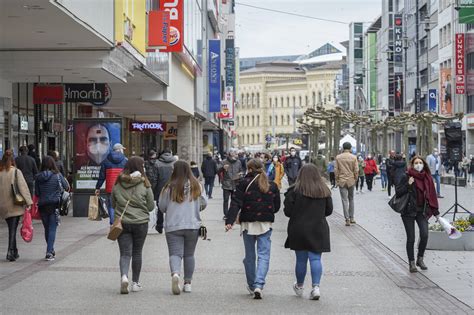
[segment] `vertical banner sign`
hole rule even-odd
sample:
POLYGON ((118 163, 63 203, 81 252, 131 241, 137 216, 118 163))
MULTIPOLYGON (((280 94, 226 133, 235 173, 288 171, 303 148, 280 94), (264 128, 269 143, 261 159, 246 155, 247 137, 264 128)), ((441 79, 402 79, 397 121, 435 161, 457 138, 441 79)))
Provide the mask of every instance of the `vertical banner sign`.
POLYGON ((432 112, 436 112, 437 110, 437 90, 435 89, 429 89, 429 111, 432 112))
POLYGON ((404 95, 404 87, 403 83, 404 81, 403 77, 403 73, 395 73, 394 78, 394 83, 393 81, 394 87, 394 104, 395 108, 394 108, 396 112, 400 112, 403 107, 404 95))
POLYGON ((151 49, 166 48, 170 46, 170 15, 169 11, 150 11, 148 14, 148 40, 147 49, 151 49))
POLYGON ((235 88, 235 56, 234 39, 226 39, 225 44, 226 42, 226 47, 225 51, 226 55, 225 64, 226 73, 225 78, 225 86, 227 87, 231 87, 235 88))
POLYGON ((456 41, 455 48, 456 54, 455 58, 456 66, 455 70, 456 78, 456 94, 465 94, 465 41, 465 37, 463 33, 456 33, 456 41))
POLYGON ((209 54, 208 58, 209 76, 209 112, 217 113, 221 111, 221 71, 220 44, 220 40, 215 39, 213 40, 209 40, 209 54))
POLYGON ((417 113, 421 112, 421 90, 418 88, 416 88, 415 91, 415 113, 417 113))
POLYGON ((453 115, 452 93, 451 72, 451 68, 445 68, 440 70, 440 74, 441 78, 440 79, 440 114, 445 115, 453 115))
POLYGON ((403 15, 399 14, 395 14, 394 17, 394 62, 399 63, 403 62, 403 15))
POLYGON ((219 118, 229 120, 234 118, 234 94, 233 87, 227 87, 226 86, 225 91, 224 99, 221 106, 221 111, 219 115, 219 118))
POLYGON ((170 19, 169 37, 169 47, 159 50, 162 52, 182 52, 184 45, 184 11, 183 6, 184 0, 160 0, 160 11, 168 11, 170 19))

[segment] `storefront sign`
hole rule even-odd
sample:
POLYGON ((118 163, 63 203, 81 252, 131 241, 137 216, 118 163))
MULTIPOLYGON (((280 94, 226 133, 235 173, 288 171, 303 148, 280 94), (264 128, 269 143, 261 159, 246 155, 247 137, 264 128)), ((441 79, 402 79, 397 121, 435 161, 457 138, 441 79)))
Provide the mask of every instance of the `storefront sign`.
POLYGON ((435 89, 429 89, 429 111, 432 112, 437 112, 437 90, 435 89))
POLYGON ((147 47, 152 50, 162 48, 166 48, 170 46, 170 15, 169 11, 150 11, 148 14, 148 40, 147 47))
POLYGON ((28 131, 29 127, 29 126, 28 122, 27 117, 23 116, 20 116, 20 130, 24 131, 28 131))
POLYGON ((164 140, 177 140, 178 129, 178 124, 176 123, 167 123, 166 126, 166 131, 164 135, 164 140))
POLYGON ((90 190, 94 189, 98 179, 100 170, 100 165, 107 157, 116 143, 122 143, 122 138, 121 134, 122 126, 121 120, 117 119, 96 119, 77 119, 73 121, 74 139, 74 181, 75 189, 80 190, 90 190))
POLYGON ((184 0, 161 0, 160 3, 160 11, 168 11, 170 19, 169 40, 169 46, 164 49, 159 50, 165 52, 182 52, 184 44, 184 4, 183 6, 184 0))
POLYGON ((235 56, 234 39, 226 39, 225 44, 226 42, 226 47, 225 51, 226 55, 225 63, 226 73, 225 86, 235 87, 235 56))
POLYGON ((130 122, 129 129, 129 131, 136 132, 148 132, 152 133, 161 132, 165 132, 166 128, 166 123, 160 122, 130 122))
POLYGON ((463 33, 457 33, 456 36, 455 48, 456 56, 455 54, 456 68, 456 94, 465 94, 465 37, 463 33))
POLYGON ((62 85, 34 85, 33 90, 33 100, 34 104, 63 104, 64 91, 62 85))
POLYGON ((93 83, 89 84, 64 84, 64 94, 65 102, 95 103, 102 104, 106 102, 106 84, 100 83, 93 83))
POLYGON ((451 72, 451 68, 444 68, 440 70, 440 108, 439 112, 443 115, 452 115, 453 113, 452 93, 451 72))
POLYGON ((402 57, 403 55, 403 15, 399 14, 395 14, 394 17, 394 30, 393 28, 394 34, 394 61, 398 63, 403 61, 402 57))
POLYGON ((214 113, 221 111, 221 69, 220 46, 220 40, 209 40, 209 61, 208 59, 209 67, 209 112, 214 113))
POLYGON ((234 117, 234 103, 233 88, 231 87, 226 87, 225 90, 224 99, 222 102, 221 107, 221 111, 219 115, 219 118, 224 119, 233 119, 234 117))

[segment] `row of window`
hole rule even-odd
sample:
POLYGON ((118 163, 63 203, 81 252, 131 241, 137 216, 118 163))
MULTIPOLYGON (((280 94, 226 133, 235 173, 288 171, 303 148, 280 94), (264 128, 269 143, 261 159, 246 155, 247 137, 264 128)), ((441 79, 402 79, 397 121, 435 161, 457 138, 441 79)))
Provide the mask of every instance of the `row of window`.
POLYGON ((451 28, 451 24, 449 22, 448 24, 439 29, 439 42, 440 48, 446 47, 447 45, 451 44, 452 40, 451 28))
POLYGON ((259 108, 260 106, 260 93, 249 93, 245 94, 241 94, 241 103, 242 107, 255 107, 259 108))
MULTIPOLYGON (((246 144, 246 145, 253 144, 260 144, 261 137, 260 134, 248 134, 246 135, 239 135, 238 138, 239 141, 239 145, 246 144)), ((263 137, 262 138, 263 140, 263 137)))
MULTIPOLYGON (((260 116, 256 116, 252 115, 253 116, 246 115, 248 116, 237 116, 237 126, 240 127, 259 127, 260 125, 260 116)), ((279 124, 284 125, 289 125, 293 123, 291 120, 291 116, 289 115, 279 115, 281 116, 275 115, 275 125, 278 126, 279 124)), ((272 126, 272 115, 270 115, 269 118, 269 125, 272 126)))

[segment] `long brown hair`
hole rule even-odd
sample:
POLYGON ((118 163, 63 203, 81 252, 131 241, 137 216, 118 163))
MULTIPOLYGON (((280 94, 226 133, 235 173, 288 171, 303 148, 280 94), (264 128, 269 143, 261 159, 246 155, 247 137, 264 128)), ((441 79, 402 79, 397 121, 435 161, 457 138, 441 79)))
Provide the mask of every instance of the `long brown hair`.
POLYGON ((58 174, 59 172, 55 161, 54 158, 48 155, 43 157, 41 167, 41 171, 50 171, 54 173, 54 174, 58 174))
MULTIPOLYGON (((144 168, 144 159, 138 156, 133 156, 128 160, 123 169, 122 174, 129 175, 137 171, 140 172, 141 176, 145 179, 144 184, 146 188, 150 188, 151 186, 150 182, 146 176, 144 168)), ((119 184, 117 180, 115 184, 119 184)))
POLYGON ((8 171, 10 168, 15 166, 15 161, 13 155, 13 151, 9 149, 4 152, 2 159, 0 162, 0 171, 8 171))
POLYGON ((184 202, 186 197, 185 189, 185 185, 189 182, 191 186, 189 196, 191 201, 198 199, 201 194, 201 186, 197 179, 194 176, 188 163, 178 160, 174 164, 173 172, 170 179, 163 189, 161 193, 163 193, 166 189, 170 189, 171 200, 175 202, 180 203, 184 202))
POLYGON ((414 156, 410 161, 409 166, 410 168, 414 168, 414 164, 415 160, 419 159, 420 160, 423 162, 423 170, 429 174, 431 175, 431 172, 428 164, 425 159, 424 159, 420 156, 416 155, 418 156, 414 156))
POLYGON ((314 164, 305 164, 300 170, 297 177, 295 185, 295 191, 301 194, 306 197, 313 198, 326 198, 331 196, 331 193, 328 187, 322 178, 320 172, 314 164))
POLYGON ((251 159, 247 164, 247 168, 249 172, 259 175, 259 177, 257 181, 258 183, 259 189, 262 193, 266 193, 269 191, 270 187, 269 180, 264 169, 264 166, 262 162, 258 159, 251 159))

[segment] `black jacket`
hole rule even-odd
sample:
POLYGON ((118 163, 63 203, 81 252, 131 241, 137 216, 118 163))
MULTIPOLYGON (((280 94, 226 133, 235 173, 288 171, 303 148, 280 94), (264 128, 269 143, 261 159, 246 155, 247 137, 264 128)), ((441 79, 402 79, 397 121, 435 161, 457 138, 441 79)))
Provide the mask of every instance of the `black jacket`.
POLYGON ((397 161, 394 161, 391 166, 391 180, 394 185, 397 185, 402 179, 406 172, 406 162, 402 160, 400 161, 401 160, 397 161))
POLYGON ((254 178, 257 174, 253 173, 249 173, 238 184, 235 192, 232 197, 231 205, 227 215, 226 224, 232 224, 235 222, 237 215, 240 209, 240 222, 274 222, 274 214, 279 211, 281 202, 279 189, 274 182, 270 182, 270 190, 266 193, 262 193, 259 188, 257 179, 251 183, 254 178))
POLYGON ((159 177, 157 161, 156 159, 150 159, 146 161, 145 162, 145 169, 146 175, 151 184, 154 195, 155 200, 157 200, 160 192, 157 188, 158 178, 159 177))
POLYGON ((427 209, 423 209, 423 207, 418 207, 416 203, 417 201, 417 191, 414 184, 410 185, 408 183, 408 177, 406 173, 400 177, 399 182, 395 186, 395 192, 397 197, 400 197, 406 194, 409 194, 408 202, 406 208, 401 212, 401 216, 416 217, 417 213, 422 212, 422 213, 427 209))
POLYGON ((195 178, 198 179, 200 178, 200 174, 198 166, 197 165, 195 166, 191 166, 191 170, 195 178))
POLYGON ((15 159, 16 167, 22 172, 26 182, 28 185, 32 185, 34 183, 35 177, 38 172, 38 169, 35 161, 31 156, 27 155, 21 155, 15 159))
POLYGON ((333 210, 332 197, 322 198, 308 198, 294 191, 294 187, 290 187, 285 194, 284 209, 285 215, 290 218, 287 229, 288 237, 284 246, 293 250, 300 250, 318 252, 330 252, 330 230, 327 222, 326 217, 332 214, 333 210))
POLYGON ((300 157, 296 156, 292 157, 291 156, 286 159, 284 167, 284 170, 286 174, 289 179, 296 179, 299 171, 302 166, 302 162, 300 157))
POLYGON ((469 166, 468 174, 469 173, 471 174, 474 173, 474 158, 472 159, 471 160, 469 166))
POLYGON ((217 173, 217 163, 212 157, 208 156, 202 163, 201 168, 202 173, 204 177, 215 177, 217 173))

